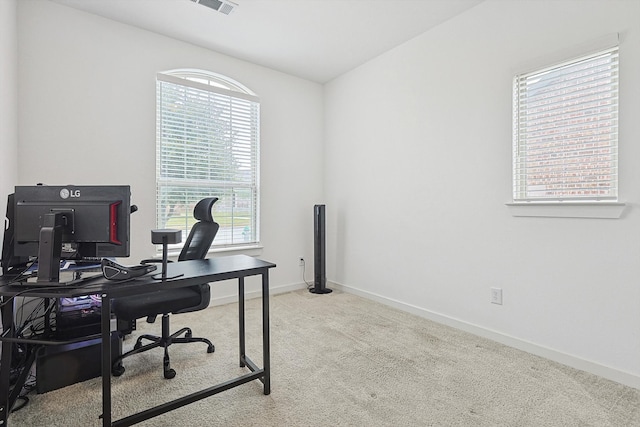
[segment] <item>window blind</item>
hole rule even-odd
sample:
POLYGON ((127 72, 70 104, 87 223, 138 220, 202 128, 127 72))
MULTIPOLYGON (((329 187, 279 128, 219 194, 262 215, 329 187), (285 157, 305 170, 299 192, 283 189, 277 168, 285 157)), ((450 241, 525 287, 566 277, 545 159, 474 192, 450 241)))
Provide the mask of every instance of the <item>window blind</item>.
POLYGON ((517 75, 514 79, 514 150, 513 201, 617 200, 618 191, 618 48, 614 47, 601 52, 531 73, 517 75))
POLYGON ((258 221, 259 197, 258 186, 259 102, 257 97, 213 85, 165 74, 157 74, 157 150, 156 154, 157 214, 157 228, 182 228, 185 239, 194 221, 193 208, 200 199, 213 196, 220 198, 214 206, 214 218, 221 226, 214 241, 213 246, 234 246, 257 243, 259 239, 258 221))

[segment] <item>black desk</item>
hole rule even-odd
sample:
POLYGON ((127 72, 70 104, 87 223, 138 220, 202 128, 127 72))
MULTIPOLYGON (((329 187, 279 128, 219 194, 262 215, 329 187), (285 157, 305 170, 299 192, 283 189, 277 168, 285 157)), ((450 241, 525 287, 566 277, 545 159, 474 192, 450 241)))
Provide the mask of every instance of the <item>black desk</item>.
MULTIPOLYGON (((99 278, 81 285, 62 286, 55 288, 31 288, 25 293, 26 287, 7 284, 8 280, 0 277, 0 294, 3 303, 18 294, 31 297, 50 298, 72 297, 97 294, 101 295, 102 304, 101 325, 102 351, 102 386, 103 426, 129 426, 240 385, 257 379, 263 383, 263 391, 265 395, 270 394, 269 290, 269 269, 275 267, 275 264, 243 255, 239 255, 199 260, 185 261, 168 264, 168 277, 183 274, 179 277, 161 282, 146 276, 122 283, 115 283, 99 278), (111 298, 140 294, 156 290, 191 286, 198 283, 223 281, 230 279, 238 279, 239 293, 239 362, 241 367, 247 367, 250 372, 244 375, 205 389, 115 421, 111 420, 111 357, 110 322, 111 298), (261 369, 245 355, 244 280, 246 276, 262 275, 263 349, 263 368, 261 369)), ((25 342, 39 345, 60 344, 60 342, 34 339, 19 339, 15 337, 13 302, 9 302, 3 312, 2 355, 0 370, 0 426, 7 426, 11 407, 15 401, 20 390, 11 392, 9 380, 12 346, 13 342, 25 342)))

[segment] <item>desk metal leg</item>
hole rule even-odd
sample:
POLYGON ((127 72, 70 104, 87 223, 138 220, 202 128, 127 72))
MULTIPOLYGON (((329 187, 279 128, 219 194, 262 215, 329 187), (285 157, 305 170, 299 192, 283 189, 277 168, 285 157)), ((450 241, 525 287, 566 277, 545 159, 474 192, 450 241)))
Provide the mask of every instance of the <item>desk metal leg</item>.
MULTIPOLYGON (((0 364, 0 426, 6 426, 11 409, 10 404, 10 383, 11 359, 13 347, 13 343, 8 341, 2 341, 2 354, 0 364)), ((13 338, 15 334, 15 326, 13 320, 14 315, 13 304, 14 304, 13 297, 3 297, 2 300, 3 305, 2 310, 2 322, 3 328, 2 335, 13 338)))
POLYGON ((101 333, 102 338, 101 342, 102 354, 102 415, 103 427, 109 427, 112 425, 111 412, 111 350, 110 327, 111 299, 107 294, 101 294, 101 333))
POLYGON ((262 300, 263 322, 263 358, 264 380, 264 394, 269 395, 271 391, 270 376, 270 349, 269 326, 269 277, 268 271, 262 274, 262 300))
POLYGON ((244 277, 239 277, 239 290, 238 294, 239 302, 239 311, 238 315, 239 321, 239 353, 240 367, 245 367, 246 365, 245 359, 246 359, 245 332, 245 304, 244 281, 244 277))

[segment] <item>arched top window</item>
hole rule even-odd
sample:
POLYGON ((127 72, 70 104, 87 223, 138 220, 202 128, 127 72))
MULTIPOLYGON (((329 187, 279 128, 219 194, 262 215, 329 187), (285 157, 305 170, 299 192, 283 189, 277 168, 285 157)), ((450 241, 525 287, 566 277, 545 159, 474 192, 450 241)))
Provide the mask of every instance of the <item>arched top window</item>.
POLYGON ((256 94, 244 85, 237 81, 226 76, 220 74, 202 70, 194 69, 176 69, 163 72, 161 74, 169 75, 204 84, 219 88, 246 94, 256 96, 256 94))
POLYGON ((157 227, 183 229, 183 243, 193 223, 193 208, 198 201, 206 197, 218 197, 218 202, 214 206, 214 217, 220 228, 213 243, 214 247, 235 247, 259 244, 259 123, 260 109, 259 98, 244 85, 228 77, 207 71, 190 69, 179 69, 157 73, 157 136, 156 141, 157 227))

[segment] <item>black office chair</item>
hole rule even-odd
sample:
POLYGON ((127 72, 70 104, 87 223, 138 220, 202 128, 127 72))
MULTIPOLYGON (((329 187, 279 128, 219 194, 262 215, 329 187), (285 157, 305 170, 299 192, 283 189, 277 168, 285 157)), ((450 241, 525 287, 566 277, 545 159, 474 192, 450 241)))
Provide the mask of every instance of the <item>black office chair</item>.
MULTIPOLYGON (((207 344, 207 353, 212 353, 216 350, 214 346, 208 339, 193 337, 191 328, 183 328, 170 335, 169 322, 169 313, 175 314, 201 310, 208 307, 210 300, 210 288, 208 282, 190 287, 157 291, 152 293, 113 299, 112 310, 118 320, 131 321, 146 317, 151 324, 157 315, 162 315, 162 336, 143 335, 138 338, 132 350, 117 358, 112 365, 112 375, 117 376, 123 375, 125 369, 121 362, 126 357, 158 347, 164 347, 164 357, 163 361, 164 377, 168 379, 175 377, 176 373, 170 366, 168 347, 172 344, 181 343, 202 342, 207 344), (150 344, 142 345, 142 339, 151 340, 150 344)), ((198 259, 204 259, 210 247, 219 228, 219 224, 214 221, 211 210, 214 204, 218 199, 213 197, 204 199, 198 202, 194 209, 194 217, 199 221, 194 224, 179 256, 178 261, 198 259)), ((157 260, 146 260, 145 262, 157 262, 157 260)))

